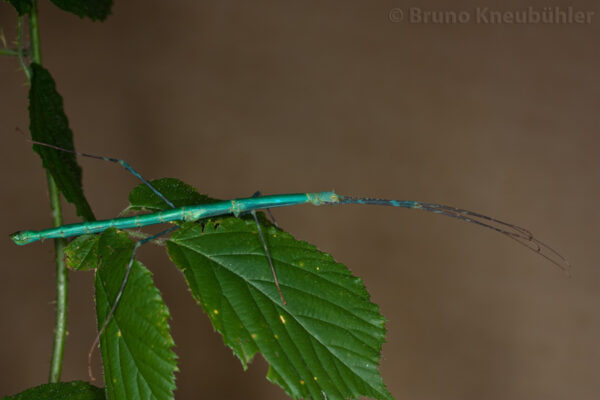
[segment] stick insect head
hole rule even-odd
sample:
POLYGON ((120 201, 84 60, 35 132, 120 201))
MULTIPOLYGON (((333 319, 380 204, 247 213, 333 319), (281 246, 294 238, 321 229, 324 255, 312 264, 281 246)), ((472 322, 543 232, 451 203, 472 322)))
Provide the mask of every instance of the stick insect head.
POLYGON ((39 239, 33 235, 32 235, 30 231, 17 231, 17 232, 10 234, 10 238, 18 245, 25 245, 35 241, 39 239))

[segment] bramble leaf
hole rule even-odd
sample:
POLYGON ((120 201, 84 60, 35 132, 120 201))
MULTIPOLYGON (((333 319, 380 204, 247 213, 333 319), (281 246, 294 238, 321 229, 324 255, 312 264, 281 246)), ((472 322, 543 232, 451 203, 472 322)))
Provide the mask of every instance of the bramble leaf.
MULTIPOLYGON (((30 129, 33 140, 57 146, 69 150, 74 151, 72 131, 69 127, 68 120, 63 109, 63 103, 61 95, 57 92, 55 83, 49 72, 39 64, 31 63, 32 74, 29 98, 30 129)), ((85 220, 90 221, 96 219, 83 193, 82 182, 82 173, 74 154, 34 144, 33 148, 42 158, 43 167, 51 174, 58 187, 68 201, 76 206, 77 214, 85 220)))
MULTIPOLYGON (((107 397, 111 399, 173 399, 173 392, 175 388, 176 355, 171 349, 174 343, 169 331, 169 312, 152 280, 151 274, 140 262, 135 262, 117 308, 101 337, 100 343, 103 362, 107 397)), ((96 237, 98 241, 97 254, 101 264, 97 269, 95 283, 98 326, 102 326, 121 287, 134 244, 125 233, 119 233, 114 229, 110 229, 96 237)))
POLYGON ((378 371, 380 353, 385 334, 384 319, 380 314, 377 306, 369 301, 369 296, 360 279, 352 275, 346 267, 308 243, 296 240, 289 234, 270 226, 262 227, 287 305, 283 307, 274 282, 273 277, 253 220, 226 217, 207 221, 202 225, 185 222, 167 243, 169 256, 182 271, 194 297, 208 315, 214 327, 245 367, 259 351, 269 364, 268 379, 278 384, 293 398, 324 399, 345 399, 363 396, 379 399, 392 399, 378 371))

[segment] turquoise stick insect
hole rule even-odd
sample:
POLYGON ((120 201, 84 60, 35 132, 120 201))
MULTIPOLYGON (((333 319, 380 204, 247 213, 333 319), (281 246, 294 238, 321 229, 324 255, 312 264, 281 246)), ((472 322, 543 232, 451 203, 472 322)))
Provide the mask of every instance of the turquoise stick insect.
MULTIPOLYGON (((444 205, 419 201, 353 197, 339 195, 331 191, 260 196, 257 192, 254 196, 205 204, 178 208, 127 163, 119 159, 76 152, 45 143, 32 141, 34 144, 87 157, 104 160, 119 164, 139 179, 166 203, 171 209, 159 212, 126 217, 70 224, 54 228, 35 231, 31 230, 18 231, 9 236, 17 245, 24 245, 37 241, 48 239, 71 237, 102 232, 110 228, 124 229, 137 228, 164 223, 182 221, 197 221, 216 216, 229 215, 240 216, 248 213, 253 215, 274 279, 282 304, 287 305, 278 281, 277 275, 256 215, 256 211, 274 208, 308 204, 316 206, 327 205, 376 205, 421 210, 454 218, 490 229, 510 238, 545 258, 569 275, 570 265, 565 257, 551 247, 534 237, 529 230, 513 224, 471 211, 444 205)), ((136 242, 120 290, 107 317, 97 335, 90 351, 89 360, 100 337, 114 313, 125 288, 138 248, 144 244, 177 229, 177 225, 136 242)))

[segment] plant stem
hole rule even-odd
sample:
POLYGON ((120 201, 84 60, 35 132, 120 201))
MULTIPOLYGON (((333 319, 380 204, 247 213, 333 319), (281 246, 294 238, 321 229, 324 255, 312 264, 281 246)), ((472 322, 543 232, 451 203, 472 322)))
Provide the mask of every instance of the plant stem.
MULTIPOLYGON (((64 239, 56 239, 54 242, 57 271, 57 285, 56 314, 54 338, 54 343, 49 376, 49 382, 54 383, 59 381, 61 376, 65 342, 67 331, 66 327, 67 321, 68 279, 68 272, 65 265, 64 258, 64 248, 66 243, 64 239)), ((29 23, 31 46, 31 55, 33 62, 37 63, 41 65, 41 49, 38 16, 37 0, 33 0, 30 16, 29 23)), ((52 212, 53 226, 59 226, 63 224, 60 193, 56 184, 51 175, 47 172, 47 178, 50 202, 52 212)))
POLYGON ((18 50, 18 54, 19 62, 28 80, 31 81, 31 72, 28 65, 25 62, 23 52, 23 16, 18 16, 17 32, 18 50))
POLYGON ((41 64, 41 48, 39 28, 38 20, 37 7, 37 0, 32 0, 31 12, 30 14, 29 25, 30 31, 31 49, 32 57, 34 62, 41 64))
MULTIPOLYGON (((56 264, 56 283, 57 287, 55 329, 54 334, 54 342, 49 375, 49 382, 54 383, 60 381, 67 329, 68 278, 68 271, 65 264, 64 257, 64 248, 66 244, 65 239, 58 239, 54 241, 56 264)), ((56 184, 51 175, 47 173, 48 186, 49 190, 53 221, 53 226, 59 226, 63 224, 61 205, 60 193, 56 184)))
POLYGON ((9 56, 18 56, 19 54, 18 50, 13 49, 9 48, 0 48, 0 55, 9 56))

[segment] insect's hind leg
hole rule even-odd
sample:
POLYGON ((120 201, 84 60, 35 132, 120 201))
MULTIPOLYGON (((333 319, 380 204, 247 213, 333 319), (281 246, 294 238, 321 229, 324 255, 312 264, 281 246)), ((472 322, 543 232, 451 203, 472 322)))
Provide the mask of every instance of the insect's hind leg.
POLYGON ((251 213, 255 221, 260 238, 271 269, 275 284, 277 288, 279 295, 284 306, 287 304, 284 297, 280 287, 275 269, 273 263, 271 256, 260 226, 256 212, 254 209, 251 213))
MULTIPOLYGON (((249 213, 253 216, 259 236, 263 245, 263 247, 271 269, 275 284, 282 302, 284 306, 287 304, 280 287, 278 279, 271 256, 265 239, 255 210, 253 210, 249 213)), ((275 226, 279 228, 276 222, 269 209, 267 208, 266 210, 271 217, 275 226)), ((258 191, 254 193, 252 197, 258 197, 262 194, 258 191)))

